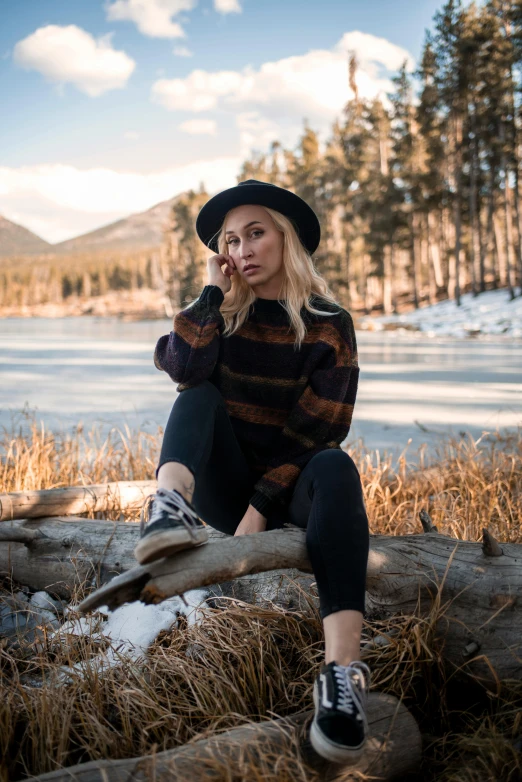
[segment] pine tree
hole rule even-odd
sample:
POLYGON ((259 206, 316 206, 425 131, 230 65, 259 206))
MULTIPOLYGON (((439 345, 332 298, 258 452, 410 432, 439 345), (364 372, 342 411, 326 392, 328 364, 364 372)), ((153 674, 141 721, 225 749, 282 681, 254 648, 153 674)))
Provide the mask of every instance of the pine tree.
POLYGON ((462 36, 462 13, 460 0, 447 0, 442 10, 435 15, 435 24, 434 49, 437 59, 437 73, 438 87, 447 116, 446 128, 447 136, 447 147, 446 151, 449 161, 448 173, 450 197, 453 209, 454 244, 454 267, 450 276, 450 296, 454 293, 456 303, 460 306, 462 203, 462 181, 464 126, 468 83, 468 74, 459 44, 462 36))
POLYGON ((428 31, 419 69, 415 73, 421 84, 418 105, 416 111, 416 120, 419 130, 422 149, 422 167, 417 177, 426 215, 426 238, 428 245, 429 260, 431 264, 429 276, 431 302, 437 300, 439 293, 444 292, 447 296, 447 283, 443 275, 442 257, 441 214, 448 197, 444 175, 444 164, 445 150, 443 141, 444 127, 444 117, 441 107, 441 96, 438 88, 437 71, 437 61, 433 49, 432 36, 428 31))
POLYGON ((419 245, 420 216, 422 212, 420 174, 420 151, 412 92, 412 85, 404 63, 398 74, 393 80, 397 91, 390 96, 393 109, 393 118, 391 127, 392 147, 391 169, 394 182, 399 183, 397 189, 400 195, 397 199, 397 215, 401 214, 402 220, 398 222, 398 227, 402 226, 402 244, 407 248, 410 258, 409 271, 414 307, 419 308, 422 281, 421 279, 419 245), (407 224, 407 230, 403 229, 407 224))
POLYGON ((164 294, 169 298, 173 310, 184 307, 198 296, 205 282, 206 270, 206 262, 209 252, 196 233, 195 224, 198 213, 209 197, 202 184, 198 192, 190 190, 176 199, 172 207, 170 223, 167 230, 161 257, 161 276, 165 289, 164 294))

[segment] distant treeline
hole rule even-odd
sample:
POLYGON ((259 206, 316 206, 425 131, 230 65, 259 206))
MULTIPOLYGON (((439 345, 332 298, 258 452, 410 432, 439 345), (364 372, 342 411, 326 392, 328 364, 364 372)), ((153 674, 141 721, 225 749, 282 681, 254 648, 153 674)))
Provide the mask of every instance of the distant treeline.
POLYGON ((149 251, 131 252, 126 253, 102 251, 63 257, 48 255, 32 258, 20 258, 3 261, 0 270, 0 306, 20 307, 47 303, 60 304, 73 295, 86 299, 113 291, 146 288, 162 290, 164 286, 163 278, 166 271, 161 268, 162 251, 154 248, 149 251))
MULTIPOLYGON (((358 94, 357 58, 349 57, 346 80, 353 94, 323 147, 307 121, 297 148, 290 150, 274 139, 268 154, 255 153, 243 164, 238 181, 252 177, 293 189, 314 207, 322 223, 322 240, 314 261, 343 305, 359 310, 394 312, 406 302, 414 306, 448 297, 459 300, 463 291, 481 292, 489 288, 507 287, 514 297, 522 285, 522 212, 520 186, 522 123, 522 0, 497 0, 462 6, 459 0, 449 0, 434 17, 433 31, 427 32, 419 67, 412 75, 404 64, 394 79, 394 90, 386 100, 366 100, 358 94)), ((208 196, 202 184, 198 191, 190 191, 175 201, 162 248, 150 253, 101 255, 91 258, 41 260, 30 265, 6 263, 0 272, 0 305, 12 302, 61 301, 74 293, 87 298, 110 290, 152 287, 169 297, 174 310, 196 297, 205 282, 207 250, 195 235, 195 218, 208 196)))

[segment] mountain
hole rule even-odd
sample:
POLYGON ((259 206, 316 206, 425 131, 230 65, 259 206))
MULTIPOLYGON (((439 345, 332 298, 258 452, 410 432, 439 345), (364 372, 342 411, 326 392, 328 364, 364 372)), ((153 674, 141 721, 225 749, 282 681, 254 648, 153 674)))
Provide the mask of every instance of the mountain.
POLYGON ((62 254, 67 253, 79 253, 88 251, 109 250, 140 250, 159 246, 163 240, 163 232, 168 222, 171 207, 180 197, 179 195, 173 198, 159 203, 143 212, 134 214, 90 232, 51 246, 53 252, 62 254))
POLYGON ((28 230, 0 216, 0 257, 45 253, 58 254, 78 253, 111 250, 141 250, 160 246, 163 240, 163 231, 168 223, 171 207, 182 196, 180 194, 170 199, 159 203, 143 212, 134 214, 82 235, 56 244, 50 244, 28 230))
POLYGON ((29 230, 5 218, 0 215, 0 258, 18 255, 29 255, 50 252, 53 246, 29 230))

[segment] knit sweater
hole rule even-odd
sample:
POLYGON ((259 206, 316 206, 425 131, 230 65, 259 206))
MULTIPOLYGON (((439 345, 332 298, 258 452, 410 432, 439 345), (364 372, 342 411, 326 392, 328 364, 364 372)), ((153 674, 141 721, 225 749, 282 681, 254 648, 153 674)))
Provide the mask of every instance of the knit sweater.
POLYGON ((295 333, 291 327, 288 314, 279 301, 257 298, 251 306, 248 317, 234 334, 223 337, 224 320, 219 308, 225 296, 217 285, 205 285, 197 301, 175 315, 172 331, 158 340, 154 355, 155 366, 169 375, 180 392, 208 380, 217 387, 223 397, 235 434, 255 478, 254 493, 249 503, 268 519, 271 512, 289 503, 298 476, 311 458, 325 449, 338 448, 349 432, 357 390, 359 373, 356 338, 351 314, 316 295, 310 300, 313 307, 336 315, 316 316, 302 308, 301 314, 307 327, 307 334, 299 350, 294 350, 295 333))

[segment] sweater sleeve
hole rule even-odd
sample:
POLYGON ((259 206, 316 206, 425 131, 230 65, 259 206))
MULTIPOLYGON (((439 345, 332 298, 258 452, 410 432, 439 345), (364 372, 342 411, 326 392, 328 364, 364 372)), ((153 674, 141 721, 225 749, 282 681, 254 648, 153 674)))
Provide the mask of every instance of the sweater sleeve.
POLYGON ((339 447, 349 433, 357 391, 359 374, 356 338, 351 314, 344 310, 338 318, 336 331, 328 330, 326 349, 313 371, 306 386, 290 414, 274 448, 275 455, 269 462, 268 471, 256 482, 250 504, 267 517, 276 504, 287 505, 290 501, 297 478, 310 459, 322 450, 339 447))
POLYGON ((174 382, 178 383, 178 391, 197 385, 207 379, 211 375, 218 357, 220 333, 224 325, 224 320, 219 308, 225 296, 217 285, 206 285, 195 303, 175 315, 172 331, 158 340, 154 354, 154 363, 157 368, 166 372, 174 382))

